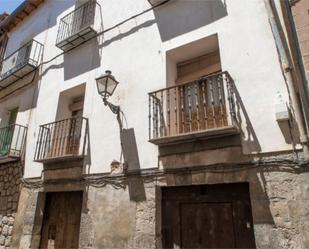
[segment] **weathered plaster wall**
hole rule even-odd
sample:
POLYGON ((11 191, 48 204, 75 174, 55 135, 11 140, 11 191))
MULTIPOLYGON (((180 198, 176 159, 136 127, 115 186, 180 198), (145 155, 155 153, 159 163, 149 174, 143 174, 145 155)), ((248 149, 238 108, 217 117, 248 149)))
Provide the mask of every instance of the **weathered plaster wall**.
MULTIPOLYGON (((42 67, 37 104, 28 123, 29 127, 25 168, 25 177, 41 176, 42 165, 33 161, 39 125, 54 121, 57 114, 59 93, 86 82, 84 116, 89 118, 90 132, 90 148, 89 173, 108 172, 111 161, 120 157, 120 150, 118 125, 114 115, 103 105, 96 88, 95 79, 107 69, 111 69, 120 84, 111 100, 116 104, 120 104, 128 122, 128 126, 134 128, 137 147, 140 168, 158 164, 158 148, 148 142, 148 92, 166 87, 167 81, 167 67, 175 68, 176 58, 185 58, 181 53, 169 59, 170 51, 217 33, 219 44, 222 70, 228 70, 233 77, 244 108, 241 120, 243 149, 244 153, 254 153, 288 150, 293 147, 286 143, 275 119, 275 105, 277 92, 281 93, 284 99, 287 100, 287 91, 277 58, 277 53, 263 1, 256 0, 243 2, 242 0, 214 1, 195 1, 189 5, 186 0, 178 0, 138 17, 101 37, 79 47, 42 67)), ((47 0, 28 19, 11 31, 8 46, 8 53, 16 49, 30 34, 45 46, 43 60, 47 61, 61 52, 55 45, 56 37, 60 18, 74 9, 75 0, 57 1, 47 0)), ((149 1, 137 0, 133 6, 131 0, 117 0, 115 1, 99 1, 102 7, 103 24, 105 29, 125 19, 150 7, 149 1)))
POLYGON ((13 233, 13 227, 19 199, 20 189, 20 179, 22 176, 22 167, 21 163, 8 163, 0 166, 0 172, 0 249, 9 249, 11 245, 11 241, 13 233))
MULTIPOLYGON (((45 189, 56 191, 63 190, 84 189, 84 195, 80 234, 80 248, 161 248, 160 224, 161 220, 160 205, 160 186, 174 186, 196 184, 210 184, 240 182, 249 182, 255 235, 257 248, 308 248, 309 244, 308 228, 309 224, 309 165, 296 165, 289 159, 270 158, 263 166, 256 164, 246 164, 227 166, 209 166, 168 173, 158 172, 150 174, 145 172, 142 177, 132 175, 125 178, 121 176, 107 176, 100 178, 97 174, 96 179, 84 184, 80 181, 74 184, 66 182, 50 185, 45 185, 45 189)), ((34 245, 38 245, 40 233, 40 223, 42 219, 42 211, 44 204, 39 196, 44 194, 33 190, 28 190, 24 188, 23 192, 27 198, 22 198, 18 207, 22 207, 17 219, 21 233, 14 235, 14 248, 28 248, 30 244, 34 245)))
POLYGON ((17 107, 19 108, 16 123, 22 125, 29 124, 31 112, 31 110, 35 109, 36 105, 36 103, 37 85, 35 84, 16 94, 10 98, 8 98, 1 102, 0 107, 0 127, 2 127, 8 125, 9 117, 9 110, 11 110, 17 107))

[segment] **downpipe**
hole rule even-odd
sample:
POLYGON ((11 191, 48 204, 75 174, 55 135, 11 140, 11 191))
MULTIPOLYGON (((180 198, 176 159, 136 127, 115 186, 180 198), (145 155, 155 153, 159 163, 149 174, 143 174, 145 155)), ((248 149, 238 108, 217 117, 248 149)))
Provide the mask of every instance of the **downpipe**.
POLYGON ((264 0, 269 20, 274 38, 276 45, 279 58, 283 75, 287 86, 287 90, 289 95, 289 102, 290 107, 293 107, 293 111, 296 119, 298 128, 300 135, 300 142, 303 148, 304 157, 309 159, 308 133, 307 132, 305 119, 301 103, 297 95, 297 92, 295 87, 297 84, 295 77, 293 74, 293 66, 292 66, 290 54, 287 48, 287 42, 282 32, 280 21, 277 14, 273 0, 264 0))

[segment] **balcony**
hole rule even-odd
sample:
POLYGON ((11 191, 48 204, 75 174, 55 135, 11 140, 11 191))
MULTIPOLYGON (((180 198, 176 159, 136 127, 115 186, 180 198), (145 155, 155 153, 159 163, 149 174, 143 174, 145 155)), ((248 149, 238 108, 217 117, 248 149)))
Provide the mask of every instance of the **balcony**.
POLYGON ((16 124, 15 124, 0 128, 0 163, 8 162, 20 159, 23 155, 27 132, 27 127, 16 124))
POLYGON ((102 23, 95 20, 101 20, 101 8, 99 4, 94 0, 90 0, 65 16, 60 20, 56 43, 56 46, 64 51, 67 51, 96 36, 96 35, 100 30, 102 23))
POLYGON ((191 141, 228 135, 233 135, 238 133, 235 111, 235 97, 233 80, 228 72, 222 72, 201 78, 194 81, 169 87, 149 93, 149 141, 157 145, 166 145, 175 144, 186 141, 191 141))
POLYGON ((0 64, 1 73, 0 74, 0 88, 4 88, 15 82, 36 69, 41 61, 44 46, 40 43, 34 40, 32 40, 26 44, 5 58, 0 64))
POLYGON ((71 118, 46 124, 40 126, 38 138, 35 153, 35 161, 45 163, 61 161, 79 159, 83 159, 86 153, 87 140, 88 136, 88 119, 81 117, 75 117, 71 118))

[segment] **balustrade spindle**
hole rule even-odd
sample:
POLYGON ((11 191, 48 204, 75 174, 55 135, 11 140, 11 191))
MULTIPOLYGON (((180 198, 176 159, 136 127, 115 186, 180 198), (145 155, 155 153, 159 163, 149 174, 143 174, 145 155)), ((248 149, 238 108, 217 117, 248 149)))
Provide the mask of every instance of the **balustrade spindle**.
POLYGON ((51 156, 49 157, 54 157, 56 156, 57 146, 57 134, 58 130, 57 127, 58 129, 57 123, 50 125, 52 133, 51 134, 51 144, 50 142, 51 150, 51 156))
POLYGON ((61 149, 59 153, 59 155, 64 155, 66 154, 67 144, 68 146, 67 142, 67 138, 70 124, 70 119, 68 119, 62 122, 61 123, 61 127, 62 125, 61 130, 62 130, 61 135, 61 149))
POLYGON ((68 140, 71 145, 71 147, 70 154, 74 154, 75 145, 76 143, 75 138, 75 134, 77 123, 77 119, 72 119, 71 122, 71 126, 68 128, 72 131, 68 133, 69 135, 69 136, 68 140))
POLYGON ((156 121, 155 118, 155 99, 153 95, 152 97, 152 111, 153 119, 152 117, 153 131, 153 137, 156 137, 155 132, 156 127, 155 126, 156 121))
POLYGON ((178 99, 177 89, 175 86, 174 91, 174 105, 175 121, 175 131, 177 135, 178 131, 178 114, 177 116, 178 108, 177 110, 178 103, 177 99, 178 99))
MULTIPOLYGON (((35 153, 35 159, 39 158, 41 148, 41 144, 39 139, 38 139, 36 144, 35 153)), ((40 136, 42 129, 42 127, 39 128, 38 136, 41 140, 42 138, 42 136, 40 136)))
POLYGON ((218 93, 219 102, 221 118, 221 124, 222 128, 224 126, 224 122, 225 118, 224 109, 225 107, 223 101, 224 101, 223 97, 224 99, 222 92, 222 82, 223 80, 222 75, 219 75, 216 79, 217 83, 218 93))
POLYGON ((51 146, 50 144, 51 138, 51 131, 49 127, 50 126, 44 127, 43 126, 41 127, 44 132, 45 132, 44 137, 45 135, 45 140, 43 136, 44 142, 44 144, 40 145, 44 148, 44 152, 43 155, 39 158, 47 157, 51 146))
POLYGON ((234 97, 233 86, 233 80, 228 73, 226 73, 227 85, 228 98, 229 104, 229 109, 231 117, 231 121, 234 126, 236 118, 235 107, 234 97))
POLYGON ((44 150, 44 152, 42 149, 42 152, 37 159, 44 158, 44 157, 48 157, 48 154, 50 150, 51 146, 51 131, 49 126, 43 127, 45 126, 41 126, 42 133, 41 136, 40 147, 45 149, 44 150))
POLYGON ((209 81, 210 91, 210 99, 212 111, 212 115, 213 127, 217 127, 216 120, 216 115, 215 111, 216 113, 215 106, 215 99, 213 85, 213 80, 212 78, 214 77, 211 77, 209 81))
POLYGON ((156 125, 155 123, 156 131, 156 137, 160 136, 159 135, 159 130, 158 132, 159 127, 158 122, 159 122, 158 117, 158 103, 157 92, 155 95, 155 119, 156 125))
POLYGON ((52 144, 52 148, 53 148, 51 157, 56 157, 60 154, 61 146, 61 139, 62 139, 61 135, 62 131, 62 127, 65 122, 64 123, 60 122, 58 122, 56 123, 51 125, 53 128, 53 136, 54 144, 52 144))
POLYGON ((66 121, 64 122, 58 122, 56 126, 57 126, 58 134, 56 135, 57 141, 56 154, 53 156, 57 157, 61 155, 64 149, 64 142, 66 135, 66 133, 64 133, 64 126, 66 125, 66 121))
POLYGON ((167 107, 168 127, 168 134, 170 137, 171 131, 171 117, 170 114, 171 116, 170 108, 171 110, 170 106, 171 102, 170 104, 170 89, 167 89, 167 100, 168 102, 167 107))
POLYGON ((197 80, 194 84, 195 92, 195 102, 196 112, 196 116, 197 130, 200 130, 200 120, 199 105, 199 83, 197 80))
POLYGON ((164 120, 164 115, 163 111, 165 110, 163 110, 164 106, 163 95, 163 91, 161 91, 160 96, 159 109, 160 107, 160 136, 165 136, 164 127, 165 129, 164 125, 165 127, 164 120))
POLYGON ((41 156, 44 152, 45 148, 43 148, 44 140, 44 136, 45 136, 43 127, 40 126, 38 136, 38 140, 36 145, 36 149, 37 153, 36 154, 36 158, 34 159, 37 159, 41 157, 41 156))
POLYGON ((188 95, 186 97, 188 98, 187 103, 188 101, 189 115, 189 131, 191 132, 193 130, 192 123, 192 99, 191 88, 190 83, 187 88, 188 95))
POLYGON ((207 80, 202 80, 202 90, 203 106, 204 115, 205 123, 205 127, 207 130, 208 126, 208 120, 207 105, 207 100, 206 89, 205 85, 206 83, 205 81, 207 80))
POLYGON ((148 109, 149 113, 148 116, 149 128, 148 126, 149 139, 151 139, 151 126, 152 128, 151 121, 151 115, 152 117, 151 112, 151 96, 149 93, 148 98, 148 107, 149 111, 148 109))
POLYGON ((15 134, 14 133, 16 132, 16 128, 18 129, 17 136, 17 138, 15 142, 14 148, 17 148, 19 140, 18 142, 18 140, 20 133, 21 128, 19 125, 19 127, 15 127, 14 125, 13 134, 13 138, 15 134))
POLYGON ((55 139, 55 129, 54 131, 55 124, 49 124, 47 127, 47 128, 49 131, 49 135, 48 139, 49 139, 48 143, 49 149, 47 155, 47 157, 52 157, 53 155, 53 151, 55 150, 56 146, 54 139, 55 139))
POLYGON ((182 132, 185 132, 185 120, 184 105, 184 90, 182 86, 180 88, 180 94, 181 104, 180 102, 181 108, 181 116, 182 128, 182 132))

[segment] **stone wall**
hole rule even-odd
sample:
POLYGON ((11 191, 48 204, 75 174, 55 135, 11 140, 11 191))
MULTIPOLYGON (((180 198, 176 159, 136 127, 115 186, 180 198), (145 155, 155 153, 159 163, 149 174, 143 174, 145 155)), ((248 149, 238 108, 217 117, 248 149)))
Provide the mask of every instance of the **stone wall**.
POLYGON ((161 186, 170 186, 200 184, 210 184, 240 182, 249 182, 256 244, 259 249, 278 248, 309 248, 309 165, 295 163, 283 160, 275 160, 268 163, 246 164, 223 166, 196 167, 163 171, 158 170, 150 171, 145 171, 140 174, 120 175, 98 175, 86 176, 81 180, 66 182, 65 181, 41 184, 36 190, 24 188, 23 192, 27 194, 27 198, 21 198, 20 206, 25 206, 24 212, 19 212, 18 216, 20 227, 25 226, 15 240, 14 248, 38 248, 42 216, 43 202, 38 199, 38 193, 44 194, 44 191, 70 191, 80 189, 84 190, 84 202, 81 217, 80 240, 80 248, 94 249, 99 248, 161 248, 161 186))
POLYGON ((22 163, 8 163, 0 165, 0 226, 0 249, 6 249, 10 248, 12 235, 13 226, 17 209, 19 197, 20 189, 20 181, 22 174, 22 163))
POLYGON ((202 170, 172 174, 167 174, 162 177, 149 179, 137 184, 139 178, 134 177, 130 179, 126 189, 115 190, 111 185, 104 188, 90 187, 88 193, 87 210, 88 218, 81 221, 92 220, 90 227, 86 223, 81 227, 93 232, 91 236, 80 238, 81 247, 93 248, 161 248, 160 222, 161 217, 160 208, 160 186, 169 186, 199 184, 210 184, 236 182, 249 182, 256 243, 257 248, 283 248, 309 248, 309 166, 299 171, 292 167, 287 166, 253 167, 237 171, 213 172, 206 170, 202 170), (134 184, 136 188, 131 189, 134 184))

